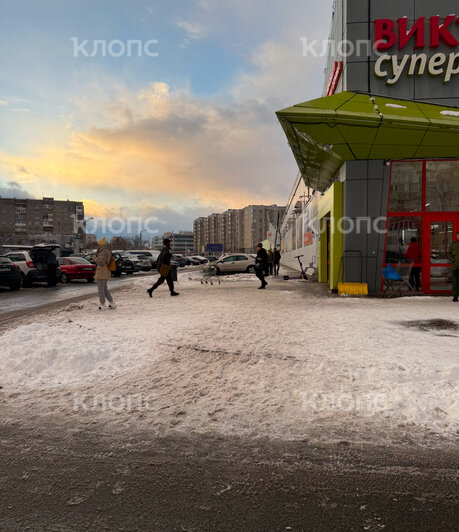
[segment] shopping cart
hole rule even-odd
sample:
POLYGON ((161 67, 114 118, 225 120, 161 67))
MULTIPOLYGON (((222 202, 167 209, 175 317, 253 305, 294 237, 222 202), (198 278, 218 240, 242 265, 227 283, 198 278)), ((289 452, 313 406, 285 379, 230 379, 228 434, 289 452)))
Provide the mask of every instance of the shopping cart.
POLYGON ((202 278, 201 279, 201 284, 209 284, 209 282, 212 286, 214 281, 218 281, 219 286, 221 283, 218 273, 217 267, 213 265, 209 265, 204 268, 204 274, 202 278))
POLYGON ((392 279, 384 278, 384 286, 383 297, 403 296, 405 292, 412 291, 413 289, 410 283, 411 272, 413 267, 413 261, 404 262, 400 261, 398 263, 390 264, 394 270, 398 273, 400 279, 392 279))

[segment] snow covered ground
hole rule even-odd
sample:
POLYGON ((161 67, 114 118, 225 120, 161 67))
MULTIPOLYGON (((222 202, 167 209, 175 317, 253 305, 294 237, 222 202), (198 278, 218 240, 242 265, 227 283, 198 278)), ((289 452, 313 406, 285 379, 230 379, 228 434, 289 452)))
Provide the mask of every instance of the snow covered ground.
POLYGON ((96 299, 68 306, 59 311, 25 318, 0 336, 0 401, 7 411, 39 419, 50 416, 72 427, 93 422, 107 428, 151 431, 157 434, 180 432, 231 434, 298 440, 450 445, 457 436, 459 404, 457 383, 459 376, 459 306, 451 303, 449 298, 422 297, 387 300, 328 297, 316 284, 270 278, 268 289, 260 292, 254 275, 224 277, 221 285, 201 285, 199 272, 181 274, 177 287, 181 297, 171 298, 163 286, 149 299, 144 291, 152 281, 145 277, 116 292, 117 310, 97 311, 96 299), (419 320, 450 320, 458 326, 444 329, 418 324, 419 320))

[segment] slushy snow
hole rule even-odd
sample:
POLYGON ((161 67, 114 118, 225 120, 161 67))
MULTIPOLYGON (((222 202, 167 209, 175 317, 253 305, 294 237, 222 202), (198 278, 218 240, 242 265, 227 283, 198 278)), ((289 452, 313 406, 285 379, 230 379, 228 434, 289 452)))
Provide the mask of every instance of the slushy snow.
POLYGON ((87 422, 88 416, 95 421, 164 433, 171 431, 231 434, 290 439, 338 440, 342 438, 374 442, 399 442, 437 438, 450 442, 457 436, 458 424, 459 330, 425 330, 405 325, 414 320, 447 319, 459 324, 459 306, 452 304, 449 298, 422 297, 387 300, 329 297, 310 283, 269 278, 268 290, 259 291, 252 275, 224 277, 221 285, 200 285, 200 272, 182 274, 178 286, 181 296, 173 299, 163 286, 149 299, 145 292, 152 279, 143 278, 116 292, 117 310, 98 311, 96 299, 55 312, 26 319, 0 336, 0 383, 6 396, 14 397, 14 406, 37 416, 50 413, 69 423, 87 422), (149 408, 123 408, 125 396, 149 397, 149 408), (120 409, 101 408, 92 398, 117 395, 120 409), (74 397, 80 397, 80 407, 75 410, 74 397))

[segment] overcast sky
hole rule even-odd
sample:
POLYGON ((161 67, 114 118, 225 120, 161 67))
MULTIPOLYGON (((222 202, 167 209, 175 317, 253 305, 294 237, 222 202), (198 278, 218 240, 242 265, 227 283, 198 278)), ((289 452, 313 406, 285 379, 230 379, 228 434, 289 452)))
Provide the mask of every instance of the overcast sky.
POLYGON ((332 1, 297 0, 33 0, 0 1, 0 196, 53 196, 57 199, 84 200, 87 216, 157 216, 159 229, 190 229, 194 217, 253 203, 285 203, 296 175, 297 167, 274 113, 279 109, 322 95, 325 57, 303 57, 301 38, 327 40, 331 17, 332 1), (89 58, 95 40, 143 41, 155 40, 139 58, 137 53, 115 57, 99 53, 89 58), (75 43, 89 42, 74 53, 75 43))

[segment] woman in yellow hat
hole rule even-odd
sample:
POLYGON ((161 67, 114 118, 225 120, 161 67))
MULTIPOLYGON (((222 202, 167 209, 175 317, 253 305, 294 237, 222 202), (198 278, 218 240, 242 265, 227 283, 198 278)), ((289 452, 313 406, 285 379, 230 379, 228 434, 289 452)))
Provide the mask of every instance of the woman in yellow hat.
POLYGON ((95 259, 96 267, 95 279, 97 282, 99 298, 100 301, 99 306, 99 310, 105 309, 105 300, 109 300, 109 308, 113 309, 117 307, 108 288, 108 280, 111 279, 111 271, 109 267, 112 260, 112 252, 104 236, 102 238, 98 240, 98 247, 95 259))

